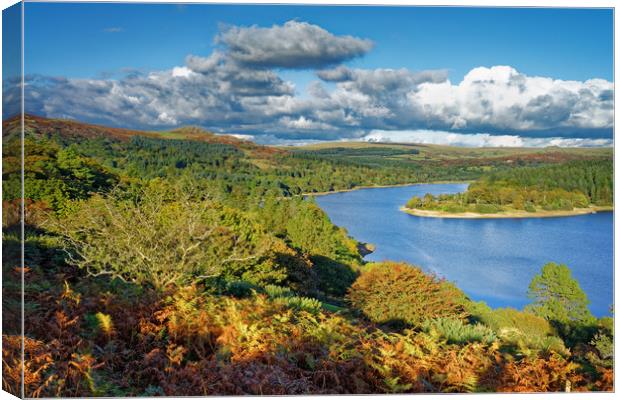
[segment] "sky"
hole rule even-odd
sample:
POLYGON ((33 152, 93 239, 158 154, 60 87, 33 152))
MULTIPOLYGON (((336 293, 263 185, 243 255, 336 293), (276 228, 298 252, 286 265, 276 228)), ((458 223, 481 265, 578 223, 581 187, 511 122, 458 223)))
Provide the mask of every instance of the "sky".
MULTIPOLYGON (((198 125, 217 132, 243 134, 260 143, 304 143, 325 140, 411 141, 472 146, 490 145, 575 146, 610 145, 613 135, 613 12, 609 9, 282 6, 115 4, 25 3, 25 35, 26 110, 36 114, 132 128, 160 130, 182 125, 198 125)), ((3 92, 10 97, 11 81, 4 79, 3 92)))

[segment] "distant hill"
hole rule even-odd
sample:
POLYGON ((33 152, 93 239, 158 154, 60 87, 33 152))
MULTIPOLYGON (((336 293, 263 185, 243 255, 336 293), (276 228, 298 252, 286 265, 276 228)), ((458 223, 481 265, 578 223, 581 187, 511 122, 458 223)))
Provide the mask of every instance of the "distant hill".
MULTIPOLYGON (((64 119, 46 118, 26 113, 25 120, 26 132, 37 135, 58 136, 71 140, 90 139, 102 137, 125 141, 135 136, 163 139, 187 140, 230 145, 241 150, 258 165, 262 166, 260 159, 271 159, 276 154, 285 154, 290 153, 298 155, 309 154, 314 157, 344 159, 359 161, 373 159, 389 160, 399 162, 439 162, 443 165, 460 165, 464 163, 473 163, 482 165, 499 164, 555 163, 583 159, 611 158, 613 154, 613 148, 561 148, 557 147, 537 148, 520 148, 498 147, 476 148, 408 143, 354 142, 333 141, 303 146, 265 146, 230 135, 217 134, 195 126, 187 126, 164 131, 150 131, 116 128, 64 119)), ((17 116, 3 121, 3 140, 19 135, 20 118, 17 116)))
POLYGON ((609 158, 613 156, 613 149, 608 147, 604 148, 571 148, 549 147, 544 148, 524 147, 463 147, 429 144, 380 142, 369 142, 353 141, 349 142, 335 141, 294 147, 290 150, 297 153, 309 153, 318 156, 343 158, 368 154, 371 149, 385 153, 386 158, 402 161, 440 162, 445 165, 460 164, 469 161, 485 164, 518 164, 541 163, 556 163, 574 160, 587 159, 609 158), (393 154, 386 154, 389 148, 393 154))
MULTIPOLYGON (((29 133, 48 136, 58 135, 63 138, 70 139, 81 139, 110 138, 122 141, 126 141, 136 136, 164 139, 188 140, 231 145, 236 147, 250 155, 259 156, 266 156, 284 151, 273 147, 263 146, 229 135, 215 134, 197 126, 182 127, 167 131, 148 131, 109 127, 100 125, 85 123, 73 120, 49 118, 25 114, 25 131, 29 133)), ((20 116, 15 116, 2 122, 2 135, 5 140, 20 134, 20 116)))

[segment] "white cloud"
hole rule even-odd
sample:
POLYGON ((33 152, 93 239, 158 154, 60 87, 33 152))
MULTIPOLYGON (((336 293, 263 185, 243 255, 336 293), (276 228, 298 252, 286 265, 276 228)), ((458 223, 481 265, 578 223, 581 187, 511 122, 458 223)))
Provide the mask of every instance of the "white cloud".
POLYGON ((172 76, 175 77, 180 77, 187 78, 196 73, 187 67, 183 66, 184 67, 174 67, 172 70, 172 76))
POLYGON ((533 138, 516 135, 493 135, 486 133, 463 134, 445 131, 421 130, 390 131, 378 130, 373 130, 368 134, 361 138, 361 140, 371 142, 404 143, 411 143, 445 145, 469 147, 546 147, 550 146, 567 147, 590 147, 613 146, 613 139, 573 138, 552 137, 544 138, 533 138))
POLYGON ((448 81, 440 83, 423 83, 419 85, 419 90, 408 93, 407 97, 412 107, 420 112, 422 119, 455 129, 474 129, 485 127, 495 131, 508 130, 541 130, 557 128, 571 128, 592 129, 613 127, 613 99, 609 94, 613 89, 613 83, 604 80, 596 79, 583 82, 558 80, 545 77, 531 77, 520 73, 510 66, 495 66, 490 68, 480 67, 471 70, 457 86, 448 81))

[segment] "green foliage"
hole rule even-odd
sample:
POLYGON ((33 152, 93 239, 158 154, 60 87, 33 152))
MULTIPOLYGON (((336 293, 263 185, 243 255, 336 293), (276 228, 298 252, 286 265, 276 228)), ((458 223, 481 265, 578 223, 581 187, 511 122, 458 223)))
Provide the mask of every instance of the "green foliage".
POLYGON ((569 354, 562 339, 556 335, 556 331, 549 321, 528 311, 520 311, 513 308, 502 308, 492 309, 483 303, 471 303, 467 308, 470 314, 470 318, 488 327, 494 331, 505 347, 521 354, 530 354, 540 352, 548 353, 552 351, 561 354, 569 354))
POLYGON ((491 328, 496 332, 500 332, 504 330, 517 330, 521 332, 526 336, 546 336, 554 334, 553 328, 549 322, 543 318, 526 311, 520 311, 513 308, 503 308, 491 309, 487 307, 478 306, 478 309, 469 308, 472 318, 491 328))
POLYGON ((612 336, 600 333, 597 333, 590 343, 594 347, 594 351, 589 354, 589 361, 593 364, 600 367, 612 367, 613 365, 614 347, 613 338, 612 336))
POLYGON ((289 308, 300 311, 304 311, 313 314, 318 314, 322 307, 322 303, 318 300, 313 298, 294 296, 287 296, 285 297, 279 297, 275 298, 275 301, 284 305, 289 308))
POLYGON ((372 321, 377 323, 404 324, 420 327, 427 319, 446 317, 452 317, 458 319, 465 317, 462 301, 464 295, 452 285, 424 273, 420 268, 405 264, 391 263, 375 263, 366 267, 352 286, 347 296, 352 306, 360 311, 372 321))
POLYGON ((409 208, 413 209, 422 208, 423 204, 424 204, 422 199, 421 198, 417 196, 414 196, 406 202, 406 207, 409 208))
POLYGON ((244 298, 252 296, 253 292, 259 288, 258 286, 246 281, 242 280, 234 280, 226 282, 224 292, 225 294, 239 298, 244 298))
POLYGON ((502 329, 497 335, 501 342, 503 348, 508 350, 513 353, 520 355, 530 356, 541 353, 551 353, 551 352, 568 356, 570 353, 561 337, 555 336, 527 335, 517 329, 502 329))
POLYGON ((389 157, 407 155, 419 155, 419 150, 415 148, 401 148, 381 147, 375 148, 371 147, 365 148, 355 148, 335 147, 333 148, 315 150, 300 150, 295 152, 297 157, 310 158, 322 158, 333 157, 338 159, 349 158, 355 158, 375 156, 389 157))
POLYGON ((563 264, 548 263, 542 267, 541 273, 536 275, 532 280, 529 286, 528 295, 534 302, 527 307, 531 312, 550 321, 557 322, 562 324, 573 323, 592 323, 593 317, 588 308, 589 301, 576 280, 572 277, 570 269, 563 264))
POLYGON ((55 229, 64 236, 71 262, 93 275, 107 275, 138 283, 147 283, 161 289, 171 284, 180 284, 219 275, 229 280, 242 279, 255 284, 281 282, 288 278, 286 269, 276 263, 277 255, 283 253, 296 254, 280 240, 270 235, 257 223, 243 213, 206 199, 198 200, 181 196, 170 200, 165 192, 156 188, 143 190, 138 200, 128 200, 116 193, 106 198, 97 196, 79 205, 77 211, 55 224, 55 229))
MULTIPOLYGON (((553 198, 553 190, 560 190, 560 194, 580 206, 591 204, 611 204, 613 200, 613 163, 611 159, 601 160, 574 161, 557 165, 549 165, 537 167, 530 167, 516 168, 504 171, 495 171, 483 180, 491 185, 504 182, 509 186, 537 188, 541 192, 550 192, 553 198), (568 194, 575 194, 571 199, 568 194)), ((542 202, 553 203, 555 199, 543 199, 542 202)))
POLYGON ((496 213, 508 210, 523 210, 534 213, 540 209, 548 211, 561 210, 570 210, 587 207, 591 205, 604 205, 608 206, 613 204, 613 181, 612 160, 569 161, 560 165, 545 165, 533 167, 523 167, 504 170, 494 170, 485 174, 469 186, 466 192, 452 195, 443 195, 437 196, 427 195, 422 198, 415 196, 407 202, 406 207, 413 209, 437 210, 449 212, 462 212, 469 211, 486 214, 496 213))
POLYGON ((476 204, 474 208, 475 212, 485 214, 491 214, 503 211, 503 208, 499 206, 491 204, 476 204))
POLYGON ((300 311, 305 311, 315 315, 323 308, 323 304, 319 300, 312 298, 300 296, 296 296, 293 291, 286 287, 274 285, 267 285, 262 288, 262 290, 269 298, 274 300, 277 304, 282 304, 289 308, 300 311))
POLYGON ((257 208, 257 213, 261 222, 267 230, 284 239, 300 253, 307 254, 312 265, 312 277, 303 279, 300 283, 304 286, 307 292, 317 291, 328 296, 342 297, 358 275, 356 270, 361 261, 356 241, 349 237, 346 231, 333 225, 323 210, 320 209, 312 199, 306 200, 302 198, 279 199, 273 196, 268 196, 261 206, 257 208))
MULTIPOLYGON (((110 189, 118 181, 118 177, 111 173, 91 159, 80 155, 73 146, 63 148, 54 142, 43 139, 26 138, 24 142, 24 195, 26 199, 45 202, 47 206, 56 211, 64 210, 68 206, 69 200, 86 199, 93 193, 100 192, 110 189)), ((21 199, 21 179, 19 171, 21 167, 21 148, 19 140, 11 140, 3 146, 3 200, 21 199)))
POLYGON ((332 224, 325 212, 311 199, 295 198, 284 200, 272 197, 268 197, 258 211, 261 220, 267 229, 282 237, 286 237, 294 247, 306 254, 313 256, 324 256, 336 261, 349 262, 360 262, 361 258, 357 249, 357 242, 349 237, 346 231, 332 224))
POLYGON ((493 330, 481 324, 468 324, 459 319, 447 318, 440 318, 429 320, 422 324, 422 328, 426 333, 434 334, 446 339, 448 343, 455 344, 462 344, 470 342, 480 342, 489 344, 493 342, 497 339, 493 330))
POLYGON ((266 285, 263 289, 264 292, 271 298, 286 297, 290 297, 294 296, 294 294, 292 290, 286 287, 279 286, 275 285, 266 285))

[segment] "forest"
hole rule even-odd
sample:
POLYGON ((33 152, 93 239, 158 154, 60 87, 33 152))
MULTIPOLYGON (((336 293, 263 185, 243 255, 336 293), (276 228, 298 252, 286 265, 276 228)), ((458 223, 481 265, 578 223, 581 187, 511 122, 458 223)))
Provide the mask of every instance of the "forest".
POLYGON ((610 209, 613 205, 613 159, 573 161, 554 165, 520 167, 507 170, 484 173, 479 179, 469 185, 465 192, 451 195, 432 196, 428 194, 420 198, 416 196, 407 201, 406 207, 410 209, 435 210, 452 213, 472 212, 491 214, 514 210, 521 210, 533 213, 542 210, 548 211, 561 210, 569 211, 578 208, 596 207, 600 209, 610 209))
POLYGON ((334 225, 308 194, 363 186, 474 179, 491 197, 497 188, 527 188, 545 196, 556 190, 583 196, 588 203, 609 204, 613 192, 607 152, 542 152, 460 157, 445 148, 431 156, 422 148, 330 149, 326 150, 270 148, 191 130, 160 134, 123 131, 28 117, 25 141, 24 263, 21 267, 20 182, 21 144, 14 125, 3 126, 3 389, 19 395, 22 371, 26 397, 334 394, 460 392, 613 391, 613 318, 595 318, 588 309, 588 299, 566 265, 545 264, 527 288, 532 303, 522 310, 490 307, 467 297, 458 287, 415 266, 394 262, 364 262, 357 241, 343 229, 334 225), (21 277, 24 281, 24 362, 21 366, 21 277))

